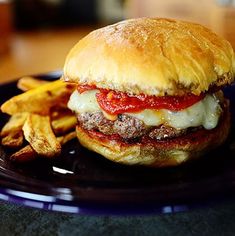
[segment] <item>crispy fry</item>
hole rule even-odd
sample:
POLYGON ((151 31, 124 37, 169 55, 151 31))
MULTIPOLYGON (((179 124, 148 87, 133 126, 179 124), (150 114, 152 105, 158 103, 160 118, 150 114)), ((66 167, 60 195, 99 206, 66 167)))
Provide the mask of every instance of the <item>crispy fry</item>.
POLYGON ((29 76, 24 76, 26 77, 23 77, 18 80, 17 87, 23 91, 28 91, 28 90, 36 88, 44 84, 49 83, 49 81, 37 79, 33 77, 29 76))
POLYGON ((73 131, 69 133, 59 137, 57 137, 57 139, 60 143, 62 145, 66 144, 66 143, 75 138, 76 138, 76 133, 77 132, 73 131))
POLYGON ((53 130, 56 135, 61 134, 63 134, 71 130, 76 127, 77 122, 76 117, 72 114, 67 114, 67 115, 60 117, 57 119, 52 121, 51 125, 53 130))
POLYGON ((66 107, 55 106, 54 108, 53 106, 50 112, 50 116, 52 120, 55 120, 67 115, 73 115, 74 113, 66 107))
POLYGON ((43 115, 48 115, 52 106, 66 106, 71 93, 72 93, 75 88, 75 85, 66 83, 60 80, 58 80, 53 82, 45 84, 34 89, 28 91, 19 95, 13 97, 4 103, 1 107, 2 112, 12 115, 18 113, 22 112, 26 112, 35 113, 43 115))
POLYGON ((27 118, 24 124, 23 129, 25 139, 29 142, 33 149, 40 155, 48 157, 53 157, 59 155, 61 151, 61 146, 59 142, 57 140, 53 132, 50 124, 50 120, 49 116, 43 116, 35 114, 30 114, 27 118))
POLYGON ((4 126, 1 131, 1 137, 7 136, 9 134, 14 131, 19 131, 21 130, 26 119, 28 115, 28 113, 26 112, 22 113, 17 113, 11 116, 11 117, 7 123, 4 126))
POLYGON ((37 154, 30 145, 28 145, 26 146, 10 156, 10 160, 12 161, 21 162, 25 162, 35 160, 37 156, 37 154))
POLYGON ((30 144, 22 148, 12 155, 11 155, 10 160, 20 162, 24 162, 34 160, 38 156, 53 157, 59 155, 61 151, 61 146, 77 136, 75 132, 66 133, 76 127, 76 117, 66 108, 67 102, 76 85, 65 83, 59 80, 52 82, 38 80, 31 77, 24 77, 19 80, 17 87, 26 92, 12 98, 5 102, 1 107, 2 112, 8 113, 12 116, 2 129, 0 134, 2 138, 2 145, 10 147, 21 147, 24 141, 24 137, 30 144), (56 138, 55 134, 63 136, 57 137, 56 138))
POLYGON ((13 148, 21 147, 23 143, 23 135, 22 128, 25 121, 28 115, 28 113, 18 113, 14 115, 13 115, 5 125, 2 129, 1 134, 2 139, 1 141, 2 145, 13 148))
POLYGON ((21 147, 23 143, 23 132, 20 130, 12 130, 12 132, 10 132, 10 133, 3 137, 2 138, 1 142, 3 146, 8 146, 6 147, 14 148, 21 147))
MULTIPOLYGON (((26 146, 10 156, 10 160, 13 161, 20 162, 24 162, 31 161, 36 159, 38 155, 30 145, 28 145, 26 146)), ((57 137, 57 141, 60 142, 61 145, 63 145, 65 144, 76 137, 76 132, 75 131, 68 133, 63 136, 57 137)))

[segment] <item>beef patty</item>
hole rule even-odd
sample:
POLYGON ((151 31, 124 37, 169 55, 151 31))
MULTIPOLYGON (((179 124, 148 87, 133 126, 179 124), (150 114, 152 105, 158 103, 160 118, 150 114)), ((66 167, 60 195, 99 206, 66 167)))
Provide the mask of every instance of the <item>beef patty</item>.
POLYGON ((96 130, 103 133, 107 135, 117 134, 121 137, 125 139, 133 139, 138 138, 144 135, 148 135, 150 138, 158 140, 169 139, 181 136, 187 132, 187 129, 179 130, 165 125, 155 126, 145 126, 144 122, 134 117, 129 116, 124 114, 118 115, 118 119, 114 121, 109 120, 105 118, 102 112, 95 112, 91 113, 85 112, 87 113, 78 114, 77 117, 79 123, 84 129, 89 130, 96 130))

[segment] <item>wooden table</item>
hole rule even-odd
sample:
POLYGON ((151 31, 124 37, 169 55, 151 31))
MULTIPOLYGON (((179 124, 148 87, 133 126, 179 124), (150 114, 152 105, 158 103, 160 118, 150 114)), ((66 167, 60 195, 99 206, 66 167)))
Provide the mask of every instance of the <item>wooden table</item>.
POLYGON ((10 49, 5 53, 0 56, 0 83, 3 82, 8 81, 21 76, 47 72, 57 70, 62 70, 65 58, 68 52, 76 42, 83 37, 89 32, 95 28, 93 27, 86 27, 84 28, 71 29, 61 30, 45 30, 33 32, 29 32, 13 33, 11 38, 10 49))

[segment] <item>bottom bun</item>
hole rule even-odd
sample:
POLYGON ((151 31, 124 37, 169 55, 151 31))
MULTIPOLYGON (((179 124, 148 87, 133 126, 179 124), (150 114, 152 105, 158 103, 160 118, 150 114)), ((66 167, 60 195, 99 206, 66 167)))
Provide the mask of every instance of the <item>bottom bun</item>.
POLYGON ((227 105, 219 124, 215 129, 211 130, 200 129, 184 136, 169 140, 161 141, 154 141, 149 138, 143 138, 141 142, 131 143, 127 143, 107 135, 105 135, 95 131, 88 131, 83 129, 78 125, 76 129, 78 138, 81 144, 88 149, 98 153, 112 161, 128 165, 144 165, 154 167, 163 167, 176 166, 187 161, 194 159, 219 146, 225 141, 229 133, 230 125, 230 116, 227 105))

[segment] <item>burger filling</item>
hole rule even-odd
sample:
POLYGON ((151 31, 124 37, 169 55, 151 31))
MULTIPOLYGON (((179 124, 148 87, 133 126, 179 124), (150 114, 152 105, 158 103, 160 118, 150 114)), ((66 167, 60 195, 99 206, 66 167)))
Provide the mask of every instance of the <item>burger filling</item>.
POLYGON ((139 138, 147 135, 149 138, 159 140, 174 138, 199 129, 204 129, 209 130, 215 128, 219 121, 220 116, 222 112, 223 96, 222 91, 209 94, 205 94, 198 96, 190 94, 186 96, 177 97, 173 96, 158 97, 142 95, 137 96, 101 89, 99 90, 92 86, 81 86, 72 94, 68 104, 69 108, 76 113, 79 124, 86 130, 93 130, 98 131, 106 135, 117 135, 126 140, 139 138))

